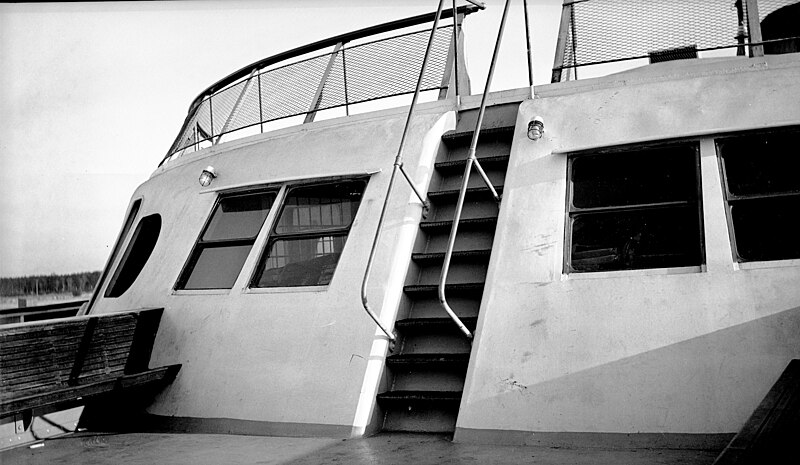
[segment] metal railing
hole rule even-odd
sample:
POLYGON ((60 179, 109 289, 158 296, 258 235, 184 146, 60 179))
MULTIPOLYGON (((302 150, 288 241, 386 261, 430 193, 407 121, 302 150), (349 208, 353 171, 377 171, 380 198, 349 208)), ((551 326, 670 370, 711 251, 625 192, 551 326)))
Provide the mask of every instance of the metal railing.
POLYGON ((450 84, 451 69, 464 65, 453 58, 458 48, 458 37, 462 18, 478 10, 478 6, 468 5, 440 12, 443 18, 454 17, 453 25, 436 28, 431 34, 427 29, 354 45, 347 45, 354 41, 434 21, 434 14, 424 14, 363 29, 313 43, 261 60, 237 71, 209 87, 194 100, 180 131, 161 164, 174 156, 218 143, 224 134, 259 125, 262 132, 264 123, 306 114, 305 122, 311 122, 319 110, 343 107, 348 114, 350 105, 416 92, 414 82, 419 81, 421 91, 440 89, 439 98, 445 98, 450 84), (422 50, 426 44, 429 63, 426 73, 418 80, 414 71, 421 61, 422 50), (332 47, 334 51, 287 64, 289 60, 302 57, 332 47))
MULTIPOLYGON (((417 101, 423 85, 423 81, 430 57, 439 21, 443 11, 444 0, 439 0, 425 53, 403 130, 383 204, 361 286, 361 296, 363 308, 370 317, 387 337, 393 346, 396 342, 396 336, 387 328, 381 322, 370 306, 367 291, 367 287, 383 228, 386 213, 396 177, 397 171, 401 173, 423 206, 423 218, 429 209, 429 203, 423 196, 403 168, 403 150, 409 127, 415 111, 417 101)), ((486 8, 481 3, 471 0, 467 0, 477 8, 486 8)), ((454 33, 453 49, 458 50, 458 39, 454 33)), ((456 53, 454 69, 457 69, 459 65, 456 53)), ((452 0, 453 7, 452 11, 456 11, 455 0, 452 0)), ((457 77, 455 76, 456 87, 458 90, 457 77)), ((456 92, 456 100, 458 100, 458 92, 456 92)))
POLYGON ((510 0, 506 0, 499 28, 495 46, 477 118, 475 129, 473 133, 455 211, 447 247, 442 267, 438 289, 438 293, 440 304, 466 337, 472 339, 473 335, 448 304, 446 294, 446 283, 461 215, 473 164, 481 178, 489 189, 494 199, 500 203, 501 198, 478 161, 476 156, 476 152, 490 87, 494 73, 510 5, 510 0))
POLYGON ((697 52, 736 48, 738 55, 744 55, 747 48, 750 56, 763 56, 765 45, 799 39, 795 37, 762 38, 761 23, 768 15, 783 7, 796 4, 798 0, 705 0, 701 1, 631 0, 564 0, 551 81, 556 82, 576 78, 580 67, 647 58, 652 62, 670 59, 697 57, 697 52))

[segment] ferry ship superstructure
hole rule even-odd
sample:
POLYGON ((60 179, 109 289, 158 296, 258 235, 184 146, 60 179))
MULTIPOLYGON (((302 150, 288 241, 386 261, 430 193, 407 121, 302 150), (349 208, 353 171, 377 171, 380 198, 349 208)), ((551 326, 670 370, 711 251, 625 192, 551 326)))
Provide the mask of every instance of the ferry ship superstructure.
POLYGON ((722 446, 739 430, 789 362, 800 355, 800 248, 795 213, 800 203, 797 138, 800 134, 800 59, 792 33, 767 38, 769 14, 796 14, 791 2, 737 2, 714 2, 646 4, 654 18, 672 18, 666 28, 681 29, 685 42, 640 44, 642 23, 656 36, 667 34, 633 2, 565 0, 552 83, 482 94, 469 86, 460 26, 479 8, 470 5, 444 11, 432 35, 433 14, 332 39, 258 62, 220 81, 199 96, 162 164, 133 194, 121 233, 88 311, 91 316, 144 307, 164 307, 150 366, 183 365, 175 380, 158 395, 137 423, 166 430, 347 438, 385 431, 450 432, 455 441, 526 444, 586 444, 598 441, 678 447, 722 446), (416 84, 438 98, 405 106, 350 114, 360 103, 397 94, 412 95, 416 84), (644 66, 591 79, 570 79, 586 65, 643 56, 644 66), (582 57, 611 35, 628 47, 628 55, 582 57), (612 17, 604 32, 589 27, 594 16, 623 8, 632 18, 612 17), (423 23, 429 28, 371 42, 371 35, 423 23), (740 49, 740 56, 703 58, 706 49, 740 49), (298 124, 262 132, 263 125, 292 116, 298 124), (687 36, 681 25, 717 33, 715 38, 687 36), (349 114, 321 120, 317 116, 336 108, 349 114), (439 286, 444 262, 446 285, 439 286))

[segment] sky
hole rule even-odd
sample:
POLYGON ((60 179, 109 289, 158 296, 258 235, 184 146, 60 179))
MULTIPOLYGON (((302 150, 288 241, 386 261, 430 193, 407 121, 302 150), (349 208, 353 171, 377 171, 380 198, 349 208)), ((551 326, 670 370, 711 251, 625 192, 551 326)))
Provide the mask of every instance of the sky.
MULTIPOLYGON (((436 0, 229 0, 0 4, 0 239, 0 273, 2 277, 101 270, 117 237, 131 194, 153 172, 179 131, 191 101, 206 87, 243 66, 288 49, 353 30, 436 10, 436 0)), ((482 92, 505 0, 486 0, 487 10, 469 16, 464 23, 467 59, 474 94, 482 92)), ((522 0, 513 0, 491 91, 518 88, 528 84, 522 0)), ((535 84, 548 83, 552 65, 562 0, 529 0, 535 84)))

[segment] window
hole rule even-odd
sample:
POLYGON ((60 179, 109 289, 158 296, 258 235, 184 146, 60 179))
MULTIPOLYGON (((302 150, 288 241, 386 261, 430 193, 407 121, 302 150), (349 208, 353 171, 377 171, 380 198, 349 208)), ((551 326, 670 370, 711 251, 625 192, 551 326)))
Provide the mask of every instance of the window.
POLYGON ((697 144, 679 144, 667 146, 573 156, 568 162, 568 178, 571 184, 568 195, 567 254, 565 267, 567 272, 593 272, 702 265, 703 259, 701 217, 699 202, 699 160, 697 144))
POLYGON ((288 190, 283 207, 270 236, 265 253, 261 258, 252 282, 251 287, 281 287, 326 285, 330 283, 361 200, 366 182, 361 180, 327 184, 295 187, 288 190))
MULTIPOLYGON (((152 214, 141 219, 137 226, 122 258, 112 278, 104 296, 114 298, 118 297, 128 290, 140 273, 153 251, 160 233, 161 223, 161 217, 157 214, 152 214)), ((129 220, 134 216, 132 211, 129 220)), ((138 212, 138 203, 135 208, 138 212)), ((126 223, 125 229, 130 226, 126 223)))
POLYGON ((800 228, 796 219, 800 206, 800 152, 796 147, 800 129, 795 128, 791 130, 766 134, 752 134, 720 139, 716 142, 718 154, 720 158, 735 257, 739 262, 790 259, 800 258, 800 228))
POLYGON ((220 198, 190 257, 175 289, 230 289, 235 282, 275 199, 276 192, 257 192, 225 196, 220 198))

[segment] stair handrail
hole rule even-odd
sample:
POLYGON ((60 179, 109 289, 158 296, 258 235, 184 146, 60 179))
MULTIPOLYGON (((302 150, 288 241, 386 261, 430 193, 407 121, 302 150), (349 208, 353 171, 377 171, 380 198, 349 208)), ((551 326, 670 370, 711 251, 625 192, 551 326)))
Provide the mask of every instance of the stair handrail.
POLYGON ((476 150, 486 106, 486 102, 497 61, 499 49, 505 26, 511 0, 506 0, 499 28, 496 42, 479 110, 475 129, 473 133, 455 211, 447 248, 444 259, 438 287, 438 293, 440 304, 468 339, 473 339, 473 335, 448 304, 446 294, 445 287, 461 215, 471 172, 473 164, 490 191, 495 200, 499 203, 501 198, 478 161, 476 155, 476 150))
POLYGON ((403 157, 402 153, 408 130, 415 109, 436 31, 444 4, 444 0, 439 0, 437 10, 424 56, 415 90, 401 137, 397 153, 378 222, 361 287, 361 298, 364 309, 370 317, 378 326, 387 337, 392 344, 396 344, 396 336, 390 331, 385 326, 370 307, 367 294, 367 285, 371 272, 377 248, 383 228, 384 220, 397 172, 400 171, 423 206, 423 216, 426 216, 430 203, 424 199, 417 188, 403 168, 403 157))

